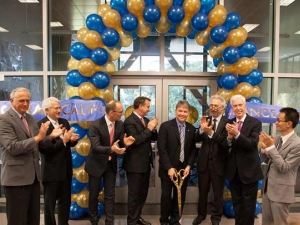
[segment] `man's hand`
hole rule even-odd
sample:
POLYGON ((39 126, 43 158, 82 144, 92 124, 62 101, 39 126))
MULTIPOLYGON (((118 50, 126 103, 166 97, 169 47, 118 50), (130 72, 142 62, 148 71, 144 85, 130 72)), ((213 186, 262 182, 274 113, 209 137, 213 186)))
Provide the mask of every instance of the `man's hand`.
POLYGON ((170 168, 168 171, 168 176, 169 176, 172 181, 175 175, 176 178, 177 177, 177 173, 176 173, 174 168, 170 168))
POLYGON ((212 123, 210 126, 208 125, 210 121, 209 119, 206 120, 205 118, 205 122, 201 117, 201 122, 200 127, 201 125, 201 131, 202 131, 208 134, 209 135, 211 135, 213 132, 213 128, 214 124, 212 123))
POLYGON ((226 125, 226 129, 228 133, 229 136, 230 134, 230 138, 232 136, 237 136, 240 132, 239 133, 238 129, 236 125, 236 122, 232 122, 234 123, 232 124, 227 123, 226 125))
POLYGON ((184 171, 184 177, 187 177, 189 175, 191 167, 189 166, 187 166, 184 171))
POLYGON ((265 133, 266 132, 261 132, 259 136, 260 144, 261 142, 261 147, 264 149, 269 147, 273 145, 274 145, 274 136, 272 135, 270 136, 265 133))
POLYGON ((76 142, 79 138, 79 134, 73 133, 72 132, 71 139, 70 137, 71 142, 76 142))
POLYGON ((127 137, 127 135, 125 132, 124 136, 123 141, 125 145, 125 146, 129 146, 133 144, 135 141, 135 139, 131 136, 127 137))
POLYGON ((150 120, 147 125, 147 128, 152 131, 155 129, 158 124, 158 120, 159 122, 158 118, 154 118, 150 120))
POLYGON ((119 140, 116 141, 116 143, 115 141, 111 147, 111 151, 116 153, 119 154, 123 154, 125 152, 126 148, 120 148, 118 144, 119 140))
POLYGON ((50 140, 52 140, 58 137, 62 134, 63 134, 62 126, 64 125, 60 124, 59 126, 52 130, 51 134, 49 136, 50 140))
POLYGON ((39 130, 39 132, 34 138, 36 142, 38 142, 45 138, 46 134, 50 124, 50 121, 48 121, 46 122, 41 124, 41 126, 39 130))
POLYGON ((65 132, 63 134, 63 139, 62 139, 64 144, 65 143, 66 143, 70 141, 71 137, 74 132, 74 129, 71 129, 67 131, 66 129, 65 132))

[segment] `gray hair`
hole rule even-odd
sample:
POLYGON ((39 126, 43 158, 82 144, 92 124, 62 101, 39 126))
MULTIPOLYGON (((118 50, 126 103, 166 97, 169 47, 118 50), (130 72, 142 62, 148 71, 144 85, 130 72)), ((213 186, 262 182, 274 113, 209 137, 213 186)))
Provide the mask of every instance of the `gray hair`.
POLYGON ((51 97, 44 99, 42 103, 42 108, 45 113, 45 110, 51 107, 52 103, 52 102, 56 102, 60 103, 60 100, 54 97, 51 97))
POLYGON ((21 87, 17 87, 19 88, 15 88, 10 94, 10 98, 13 99, 15 98, 17 93, 26 91, 27 92, 29 93, 29 94, 31 98, 31 95, 29 91, 27 88, 21 87))
POLYGON ((218 95, 213 95, 212 97, 211 95, 210 101, 214 99, 220 100, 223 107, 224 107, 226 106, 226 102, 224 98, 222 96, 218 95))
POLYGON ((176 111, 177 109, 178 108, 182 106, 186 107, 186 109, 187 107, 190 112, 190 103, 189 105, 188 101, 184 100, 179 100, 176 105, 176 111))
POLYGON ((242 100, 244 104, 246 104, 246 100, 245 97, 239 94, 235 95, 233 95, 230 99, 230 105, 231 103, 231 106, 233 101, 238 99, 242 100))

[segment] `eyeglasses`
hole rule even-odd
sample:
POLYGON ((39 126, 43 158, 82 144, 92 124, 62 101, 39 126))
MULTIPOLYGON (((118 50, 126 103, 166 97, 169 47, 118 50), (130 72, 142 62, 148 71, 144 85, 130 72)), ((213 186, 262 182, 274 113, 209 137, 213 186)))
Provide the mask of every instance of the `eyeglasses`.
POLYGON ((62 108, 60 107, 48 107, 53 109, 56 110, 60 110, 62 108))
POLYGON ((123 113, 124 110, 120 111, 114 111, 112 112, 123 113))
POLYGON ((30 100, 22 99, 17 99, 15 98, 16 101, 22 104, 27 103, 29 104, 31 100, 29 99, 30 100))
POLYGON ((287 122, 289 121, 281 120, 278 118, 277 117, 276 122, 280 123, 281 122, 287 122))
POLYGON ((215 105, 212 104, 208 107, 217 109, 222 107, 223 106, 215 105))

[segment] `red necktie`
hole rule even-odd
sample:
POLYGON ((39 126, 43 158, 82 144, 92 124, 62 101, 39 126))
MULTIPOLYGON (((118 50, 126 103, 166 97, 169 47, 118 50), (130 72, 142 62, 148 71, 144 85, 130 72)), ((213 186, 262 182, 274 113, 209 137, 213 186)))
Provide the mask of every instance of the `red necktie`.
POLYGON ((110 132, 110 145, 114 144, 113 143, 114 137, 114 123, 111 123, 110 126, 111 127, 110 132))
POLYGON ((242 127, 242 121, 238 121, 238 131, 240 131, 242 127))
POLYGON ((28 125, 24 116, 22 114, 21 119, 22 121, 29 135, 30 135, 30 130, 28 125))
POLYGON ((141 117, 141 120, 144 126, 146 127, 145 121, 143 117, 141 117))

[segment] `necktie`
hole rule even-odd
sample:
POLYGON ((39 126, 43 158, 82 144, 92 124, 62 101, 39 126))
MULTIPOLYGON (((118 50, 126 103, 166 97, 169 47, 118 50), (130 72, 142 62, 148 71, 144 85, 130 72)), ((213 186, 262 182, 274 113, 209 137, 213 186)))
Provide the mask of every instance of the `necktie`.
POLYGON ((22 121, 29 135, 30 135, 30 130, 28 125, 24 116, 22 114, 21 119, 22 121))
POLYGON ((110 126, 110 145, 114 144, 113 143, 114 137, 114 123, 111 123, 110 126))
POLYGON ((242 121, 239 120, 238 123, 238 131, 240 131, 242 127, 242 121))
POLYGON ((279 142, 277 148, 278 152, 281 148, 283 143, 282 137, 280 137, 279 142))
POLYGON ((180 131, 180 142, 181 146, 180 153, 180 157, 179 159, 182 163, 184 160, 184 127, 183 125, 179 125, 180 131))
POLYGON ((217 123, 217 119, 213 119, 213 131, 216 131, 217 123))
POLYGON ((141 117, 141 120, 144 126, 146 127, 145 121, 143 117, 141 117))

